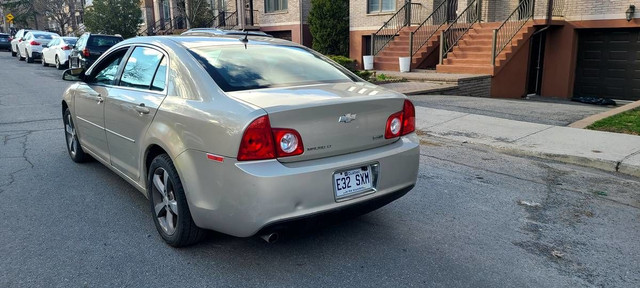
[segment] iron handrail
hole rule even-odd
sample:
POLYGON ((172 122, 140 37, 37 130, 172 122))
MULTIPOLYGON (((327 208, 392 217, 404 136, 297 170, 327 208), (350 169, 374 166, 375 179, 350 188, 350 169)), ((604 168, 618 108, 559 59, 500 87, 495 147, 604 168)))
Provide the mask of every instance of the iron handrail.
POLYGON ((406 9, 412 3, 406 2, 395 14, 381 26, 382 27, 372 34, 372 48, 372 55, 376 55, 390 42, 391 42, 401 29, 407 25, 407 14, 406 9), (378 38, 381 42, 377 41, 378 38))
POLYGON ((219 25, 217 28, 225 29, 226 30, 231 29, 238 25, 238 22, 237 11, 233 11, 232 13, 227 15, 224 19, 224 23, 223 25, 219 25))
POLYGON ((448 28, 441 32, 440 47, 439 64, 443 64, 443 61, 446 57, 448 52, 450 52, 464 35, 471 29, 474 24, 480 20, 480 12, 481 8, 479 0, 473 0, 457 17, 454 21, 452 21, 448 28), (461 22, 461 19, 466 20, 466 22, 461 22))
POLYGON ((447 13, 448 1, 442 1, 434 10, 415 30, 410 33, 410 57, 413 57, 419 50, 421 48, 441 29, 441 27, 447 24, 447 13), (433 25, 424 25, 428 22, 433 25))
POLYGON ((535 5, 535 0, 524 0, 517 6, 507 18, 498 28, 493 30, 492 51, 491 64, 495 67, 495 60, 504 49, 510 44, 513 39, 526 23, 533 18, 533 16, 535 5))

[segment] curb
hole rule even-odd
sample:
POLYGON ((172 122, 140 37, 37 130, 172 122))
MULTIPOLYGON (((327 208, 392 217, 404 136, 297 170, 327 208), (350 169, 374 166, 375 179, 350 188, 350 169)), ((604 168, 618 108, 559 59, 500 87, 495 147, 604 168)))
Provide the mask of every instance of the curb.
POLYGON ((508 154, 521 155, 556 161, 586 167, 594 168, 610 172, 614 172, 640 178, 640 166, 631 165, 624 163, 624 160, 619 161, 615 161, 593 158, 569 155, 550 153, 546 153, 524 149, 518 146, 505 143, 493 145, 478 142, 471 140, 462 141, 445 137, 425 131, 421 130, 422 132, 420 136, 422 138, 426 136, 445 139, 462 143, 471 143, 475 145, 479 145, 492 148, 508 154))
POLYGON ((594 115, 588 117, 570 124, 569 123, 568 127, 577 128, 583 129, 599 120, 630 110, 640 107, 640 100, 632 103, 627 104, 617 108, 611 109, 611 110, 594 115))

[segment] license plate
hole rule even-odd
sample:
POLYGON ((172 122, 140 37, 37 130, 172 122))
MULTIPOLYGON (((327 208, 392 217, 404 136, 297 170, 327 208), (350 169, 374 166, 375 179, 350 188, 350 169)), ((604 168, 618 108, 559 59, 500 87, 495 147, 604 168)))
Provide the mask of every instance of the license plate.
POLYGON ((343 198, 352 196, 369 191, 373 190, 374 176, 371 166, 364 166, 359 168, 338 172, 333 175, 333 182, 336 200, 343 198))

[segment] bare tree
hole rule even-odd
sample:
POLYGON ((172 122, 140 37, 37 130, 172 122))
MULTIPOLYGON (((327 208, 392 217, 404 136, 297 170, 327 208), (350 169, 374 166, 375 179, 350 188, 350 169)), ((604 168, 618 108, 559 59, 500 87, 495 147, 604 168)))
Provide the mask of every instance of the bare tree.
POLYGON ((70 4, 74 0, 35 0, 33 2, 36 9, 39 12, 57 23, 61 30, 60 33, 65 34, 67 33, 66 26, 71 25, 72 21, 75 16, 75 11, 71 9, 70 4))
POLYGON ((183 0, 178 3, 177 8, 181 15, 183 15, 187 20, 188 24, 190 28, 210 27, 214 17, 212 10, 211 11, 209 0, 183 0))

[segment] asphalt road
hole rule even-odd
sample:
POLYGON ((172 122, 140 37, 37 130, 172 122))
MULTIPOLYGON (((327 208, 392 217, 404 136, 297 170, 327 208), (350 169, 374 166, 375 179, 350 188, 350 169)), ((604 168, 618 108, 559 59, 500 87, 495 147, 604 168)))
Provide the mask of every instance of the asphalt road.
POLYGON ((0 54, 0 287, 143 287, 162 286, 185 287, 274 287, 579 287, 583 286, 640 287, 640 180, 586 168, 498 153, 482 147, 430 138, 424 138, 418 184, 409 194, 384 208, 353 220, 292 235, 274 244, 268 244, 258 238, 237 238, 211 233, 203 243, 189 248, 175 249, 165 245, 155 230, 145 198, 125 181, 97 162, 80 165, 72 162, 66 153, 61 118, 60 97, 68 83, 60 80, 61 71, 18 61, 5 52, 0 54))

